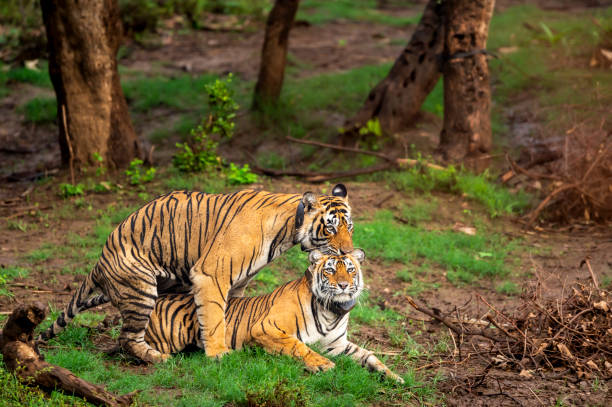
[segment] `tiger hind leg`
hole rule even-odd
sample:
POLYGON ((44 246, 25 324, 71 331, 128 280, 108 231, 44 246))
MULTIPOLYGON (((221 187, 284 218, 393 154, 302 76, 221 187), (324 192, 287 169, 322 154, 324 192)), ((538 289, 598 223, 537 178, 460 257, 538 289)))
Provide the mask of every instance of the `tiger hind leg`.
POLYGON ((157 297, 157 289, 156 285, 150 284, 151 285, 141 286, 137 292, 130 290, 122 295, 123 299, 115 302, 116 307, 119 308, 123 322, 119 338, 119 343, 122 348, 130 354, 143 361, 149 363, 155 363, 166 361, 171 355, 162 353, 152 348, 145 340, 145 331, 150 321, 150 317, 155 305, 157 297), (137 301, 130 298, 138 298, 137 301))
POLYGON ((151 347, 145 340, 145 332, 148 322, 149 321, 142 321, 140 317, 136 317, 122 312, 123 324, 119 338, 119 342, 121 347, 130 354, 145 362, 152 363, 157 363, 165 361, 170 357, 170 355, 159 351, 151 347))

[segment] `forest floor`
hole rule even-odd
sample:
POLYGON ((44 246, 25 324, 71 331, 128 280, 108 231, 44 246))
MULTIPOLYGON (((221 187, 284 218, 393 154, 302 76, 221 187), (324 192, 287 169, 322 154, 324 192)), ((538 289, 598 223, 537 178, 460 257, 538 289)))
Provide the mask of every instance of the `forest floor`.
MULTIPOLYGON (((461 361, 450 331, 411 308, 406 298, 412 297, 445 314, 459 308, 462 313, 479 319, 490 310, 477 296, 510 315, 522 305, 521 289, 539 281, 546 296, 560 298, 572 282, 587 280, 589 273, 578 265, 588 256, 603 288, 612 289, 612 237, 609 226, 596 226, 584 218, 562 226, 545 221, 535 229, 525 229, 521 216, 543 187, 523 178, 506 188, 493 185, 493 175, 504 168, 505 151, 518 158, 544 142, 554 150, 571 128, 611 131, 612 81, 608 64, 597 54, 601 48, 612 49, 612 7, 584 7, 581 2, 540 2, 543 9, 510 1, 499 4, 491 26, 489 46, 501 58, 491 61, 494 95, 493 121, 497 147, 488 176, 458 175, 460 187, 443 187, 419 172, 392 172, 346 180, 355 221, 355 245, 365 249, 368 259, 363 268, 368 292, 352 314, 351 339, 383 355, 385 362, 407 380, 404 388, 385 382, 339 358, 336 372, 311 376, 302 372, 297 363, 250 349, 214 363, 200 354, 180 355, 164 366, 138 366, 123 354, 108 356, 103 350, 118 337, 117 313, 110 305, 88 313, 43 351, 48 360, 119 393, 140 390, 139 405, 245 405, 248 397, 278 398, 282 386, 299 395, 288 402, 318 405, 446 405, 603 406, 612 404, 612 382, 573 375, 520 375, 516 369, 487 368, 488 360, 463 345, 461 361), (487 370, 478 386, 465 385, 476 378, 487 370)), ((177 188, 226 193, 240 188, 210 174, 183 175, 171 167, 175 147, 204 116, 208 109, 202 86, 218 76, 234 72, 236 97, 241 106, 236 135, 218 150, 228 160, 277 169, 339 170, 374 164, 371 159, 286 144, 285 135, 333 142, 345 119, 357 110, 374 84, 383 77, 407 41, 423 4, 354 16, 346 10, 333 10, 341 16, 327 19, 326 2, 306 2, 291 33, 288 70, 281 107, 267 118, 251 116, 247 110, 258 67, 262 30, 261 22, 230 30, 185 30, 173 19, 155 33, 125 44, 119 54, 123 85, 137 131, 151 144, 157 173, 151 183, 130 185, 122 174, 109 174, 93 169, 79 176, 85 193, 67 199, 59 195, 60 184, 70 181, 68 171, 56 171, 60 164, 53 91, 42 59, 36 72, 22 67, 5 70, 0 86, 0 220, 0 326, 15 305, 36 299, 50 304, 52 317, 70 299, 71 293, 93 266, 110 231, 134 210, 157 195, 177 188)), ((409 156, 431 154, 441 127, 442 93, 440 83, 424 105, 421 121, 390 145, 369 144, 386 152, 399 148, 409 156)), ((304 256, 296 247, 259 273, 247 293, 262 293, 302 274, 307 264, 304 256)), ((332 183, 310 184, 295 179, 263 177, 248 187, 280 192, 329 192, 332 183)), ((76 399, 53 393, 51 405, 76 403, 76 399)), ((36 396, 21 395, 22 402, 44 405, 36 396)), ((15 384, 3 376, 0 382, 8 389, 15 384)))

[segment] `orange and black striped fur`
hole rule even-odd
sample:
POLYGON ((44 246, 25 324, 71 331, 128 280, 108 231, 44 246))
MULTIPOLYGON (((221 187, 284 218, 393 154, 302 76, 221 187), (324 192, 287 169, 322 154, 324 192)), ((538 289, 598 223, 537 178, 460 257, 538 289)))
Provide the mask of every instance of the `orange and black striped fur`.
MULTIPOLYGON (((344 255, 324 254, 314 249, 309 256, 311 263, 303 278, 282 285, 269 294, 253 297, 231 297, 226 312, 226 342, 234 349, 239 349, 246 344, 258 344, 270 352, 290 355, 304 362, 308 370, 315 372, 334 367, 334 363, 305 346, 317 342, 331 355, 347 354, 369 369, 379 371, 398 381, 404 382, 399 376, 392 372, 371 352, 347 341, 347 330, 350 309, 354 306, 363 286, 360 264, 364 257, 363 250, 355 249, 352 253, 344 255)), ((152 347, 165 355, 178 352, 194 344, 199 336, 195 301, 190 294, 173 294, 159 297, 144 338, 152 347)))
POLYGON ((77 313, 89 307, 110 301, 120 311, 123 321, 120 339, 121 346, 133 355, 145 361, 154 362, 164 360, 165 356, 150 347, 144 340, 145 331, 158 296, 167 293, 192 292, 201 334, 197 344, 210 356, 219 356, 229 351, 224 315, 229 297, 242 295, 244 288, 260 269, 294 245, 301 244, 303 251, 317 248, 331 252, 347 252, 353 250, 351 213, 346 188, 341 183, 332 188, 332 195, 316 197, 311 191, 301 195, 248 190, 227 194, 209 194, 183 191, 169 193, 150 202, 132 214, 111 233, 103 249, 99 260, 51 328, 41 335, 42 340, 48 339, 64 328, 77 313), (102 290, 102 295, 88 298, 95 289, 102 290))

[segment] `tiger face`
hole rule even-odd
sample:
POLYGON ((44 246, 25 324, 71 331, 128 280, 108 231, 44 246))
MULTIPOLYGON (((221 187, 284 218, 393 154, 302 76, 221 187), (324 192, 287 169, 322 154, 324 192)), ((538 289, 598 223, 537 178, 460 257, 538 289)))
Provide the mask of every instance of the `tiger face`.
POLYGON ((353 225, 346 187, 342 184, 337 184, 332 190, 332 196, 323 195, 317 198, 312 192, 306 192, 301 199, 296 216, 296 243, 301 243, 302 250, 309 251, 316 249, 324 253, 335 253, 339 254, 350 253, 353 249, 352 239, 353 225))
POLYGON ((363 282, 360 263, 365 259, 365 254, 363 250, 356 248, 350 253, 341 255, 331 254, 324 254, 317 250, 311 251, 309 257, 310 265, 308 270, 310 277, 311 290, 314 296, 324 305, 335 304, 347 304, 346 308, 349 309, 354 305, 357 298, 363 290, 363 282))

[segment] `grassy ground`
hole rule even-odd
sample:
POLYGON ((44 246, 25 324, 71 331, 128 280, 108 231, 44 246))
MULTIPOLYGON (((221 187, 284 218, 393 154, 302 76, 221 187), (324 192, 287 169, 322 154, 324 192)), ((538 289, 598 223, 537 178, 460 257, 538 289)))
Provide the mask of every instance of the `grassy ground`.
MULTIPOLYGON (((521 239, 509 238, 509 218, 529 206, 529 195, 497 186, 491 174, 474 175, 457 168, 437 172, 418 168, 410 171, 383 173, 351 183, 360 191, 351 198, 356 211, 355 245, 364 248, 369 260, 365 272, 368 289, 352 314, 351 335, 357 342, 384 354, 385 363, 402 374, 407 384, 401 388, 368 372, 346 358, 335 358, 336 370, 312 376, 290 358, 268 355, 256 347, 232 353, 219 362, 207 360, 201 353, 178 355, 166 364, 146 368, 134 365, 123 355, 108 356, 99 350, 98 340, 116 341, 118 325, 101 332, 96 326, 113 309, 83 315, 43 352, 48 360, 119 393, 140 390, 138 405, 243 405, 254 400, 263 405, 322 405, 327 406, 445 404, 445 395, 438 392, 437 383, 445 377, 441 371, 417 370, 422 366, 436 360, 452 346, 445 334, 424 337, 425 328, 408 321, 403 296, 437 292, 440 287, 452 290, 490 288, 503 297, 515 297, 526 274, 523 254, 552 249, 527 247, 521 239), (363 198, 370 190, 374 203, 389 193, 394 197, 380 206, 363 198), (476 235, 467 234, 455 227, 457 222, 474 227, 476 235)), ((152 183, 129 187, 124 176, 90 173, 82 178, 84 194, 61 200, 57 180, 43 180, 37 185, 30 202, 52 206, 4 223, 1 230, 16 241, 29 242, 11 252, 10 262, 0 268, 0 304, 12 308, 10 297, 29 299, 28 292, 10 284, 17 281, 60 290, 73 287, 92 268, 110 231, 138 206, 169 189, 193 189, 211 192, 234 190, 225 179, 204 174, 186 175, 163 165, 152 183), (110 191, 98 188, 103 182, 111 186, 110 191)), ((564 13, 539 10, 532 6, 517 6, 493 17, 488 47, 500 56, 490 61, 494 88, 494 127, 497 140, 504 140, 507 129, 504 114, 517 94, 530 93, 540 106, 548 107, 547 120, 562 127, 564 105, 570 96, 576 104, 591 105, 610 101, 612 83, 603 71, 592 70, 582 63, 557 65, 560 58, 582 61, 612 25, 611 9, 564 13), (576 92, 576 88, 597 90, 593 92, 576 92)), ((281 135, 325 139, 336 136, 338 129, 327 124, 331 115, 349 116, 361 105, 371 87, 387 73, 390 62, 300 78, 290 74, 284 86, 281 107, 269 112, 249 128, 255 138, 281 135)), ((177 73, 171 77, 122 69, 123 85, 135 123, 162 122, 145 135, 158 145, 172 148, 176 137, 185 137, 208 111, 203 87, 218 75, 177 73), (161 111, 173 120, 154 119, 161 111)), ((349 1, 312 1, 303 2, 298 18, 316 25, 341 20, 408 26, 417 19, 374 10, 374 1, 359 2, 365 7, 355 7, 349 1)), ((266 293, 286 280, 302 275, 307 257, 296 247, 260 272, 247 294, 266 293)), ((49 399, 18 384, 4 369, 0 369, 0 397, 6 405, 82 405, 82 401, 55 392, 49 399)), ((0 67, 0 96, 10 94, 12 85, 23 82, 47 92, 51 86, 42 63, 40 71, 0 67)), ((19 108, 28 124, 54 123, 56 108, 54 99, 38 95, 22 102, 19 108)), ((311 168, 342 168, 374 164, 366 160, 342 157, 331 162, 315 162, 311 168)), ((272 151, 254 157, 261 166, 281 168, 291 161, 280 152, 272 151)), ((247 108, 254 83, 238 79, 233 83, 239 104, 247 108)), ((424 104, 424 110, 439 116, 442 111, 442 88, 440 83, 424 104)), ((45 297, 53 306, 47 326, 68 298, 65 293, 45 297)), ((266 188, 285 191, 301 189, 292 182, 262 180, 266 188)), ((314 156, 319 151, 304 147, 303 156, 314 156)), ((308 71, 308 65, 296 65, 291 69, 308 71)), ((329 186, 306 186, 312 190, 326 190, 329 186)))

